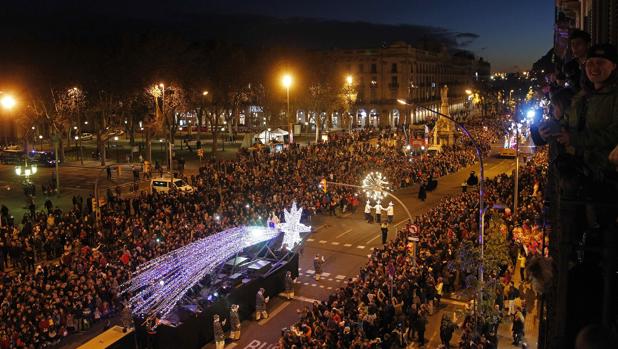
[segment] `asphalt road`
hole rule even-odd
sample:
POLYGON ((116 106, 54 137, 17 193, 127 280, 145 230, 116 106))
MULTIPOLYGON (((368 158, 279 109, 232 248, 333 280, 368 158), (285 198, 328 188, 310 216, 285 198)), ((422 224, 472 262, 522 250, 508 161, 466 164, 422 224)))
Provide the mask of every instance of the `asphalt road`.
MULTIPOLYGON (((366 262, 371 251, 382 245, 378 223, 370 224, 363 219, 362 206, 355 214, 349 213, 339 216, 316 216, 311 223, 313 230, 306 240, 299 265, 299 276, 296 281, 295 298, 291 302, 272 294, 269 306, 270 317, 266 320, 257 321, 244 321, 242 325, 242 336, 239 341, 227 344, 226 348, 266 349, 275 347, 282 329, 289 326, 298 320, 298 310, 306 305, 311 306, 312 301, 325 299, 332 292, 343 285, 348 279, 357 276, 359 270, 366 262), (318 281, 314 280, 313 258, 317 252, 327 260, 324 264, 322 278, 318 281)), ((471 166, 456 173, 440 178, 438 188, 429 194, 425 203, 417 199, 418 185, 398 191, 397 195, 407 206, 413 216, 419 215, 432 208, 444 197, 455 195, 461 191, 460 185, 469 175, 470 171, 478 171, 478 166, 471 166)), ((454 299, 445 301, 447 307, 430 317, 426 335, 429 341, 425 348, 435 348, 440 344, 439 333, 439 323, 443 312, 451 313, 463 307, 463 303, 454 299)), ((491 157, 485 161, 485 175, 490 178, 502 173, 511 173, 515 167, 515 159, 500 159, 491 157)), ((404 224, 408 218, 403 209, 395 205, 394 225, 404 224)), ((389 234, 389 240, 395 235, 395 228, 391 227, 389 234)), ((501 348, 511 341, 501 339, 501 348)), ((203 348, 214 348, 214 343, 210 343, 203 348)))

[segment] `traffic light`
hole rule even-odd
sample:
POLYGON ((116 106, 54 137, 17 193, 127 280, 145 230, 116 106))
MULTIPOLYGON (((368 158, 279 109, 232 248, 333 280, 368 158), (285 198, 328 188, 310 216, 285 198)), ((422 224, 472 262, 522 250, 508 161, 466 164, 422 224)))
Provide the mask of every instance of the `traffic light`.
POLYGON ((320 185, 321 187, 323 192, 326 193, 327 193, 327 182, 325 178, 324 178, 320 181, 320 185))

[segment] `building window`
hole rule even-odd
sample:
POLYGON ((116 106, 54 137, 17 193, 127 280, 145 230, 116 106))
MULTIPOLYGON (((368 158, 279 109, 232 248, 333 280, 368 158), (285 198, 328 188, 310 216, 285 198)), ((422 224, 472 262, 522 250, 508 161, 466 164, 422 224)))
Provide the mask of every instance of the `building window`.
POLYGON ((392 63, 391 68, 391 73, 397 73, 397 65, 396 63, 392 63))
POLYGON ((372 63, 371 66, 371 73, 377 73, 377 67, 376 63, 372 63))
POLYGON ((391 78, 391 80, 390 87, 393 88, 398 88, 398 79, 396 75, 393 75, 391 78))

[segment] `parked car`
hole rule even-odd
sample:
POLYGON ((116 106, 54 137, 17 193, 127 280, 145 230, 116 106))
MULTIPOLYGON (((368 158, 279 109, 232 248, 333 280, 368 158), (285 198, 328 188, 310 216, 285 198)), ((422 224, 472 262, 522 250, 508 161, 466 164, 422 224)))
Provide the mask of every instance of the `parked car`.
POLYGON ((168 177, 160 177, 158 178, 152 178, 151 180, 150 187, 152 191, 163 192, 168 192, 173 189, 174 190, 182 191, 187 192, 192 192, 196 189, 181 179, 168 177))
POLYGON ((54 152, 38 151, 34 151, 33 149, 29 155, 30 158, 32 162, 37 164, 41 166, 50 167, 55 166, 56 161, 54 152))
POLYGON ((518 155, 516 155, 516 150, 511 148, 501 148, 498 154, 499 157, 504 158, 514 158, 518 155))
POLYGON ((95 137, 90 133, 82 133, 82 135, 80 137, 81 140, 91 140, 95 137))

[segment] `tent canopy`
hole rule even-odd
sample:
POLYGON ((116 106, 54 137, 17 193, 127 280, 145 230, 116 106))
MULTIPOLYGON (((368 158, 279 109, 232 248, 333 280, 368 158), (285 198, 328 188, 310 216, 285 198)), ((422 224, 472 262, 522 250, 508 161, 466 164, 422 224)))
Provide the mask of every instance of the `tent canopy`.
POLYGON ((286 136, 290 133, 286 131, 279 128, 270 131, 266 130, 265 130, 255 136, 255 138, 259 138, 264 144, 268 143, 270 140, 274 139, 279 142, 284 142, 284 136, 286 136))

